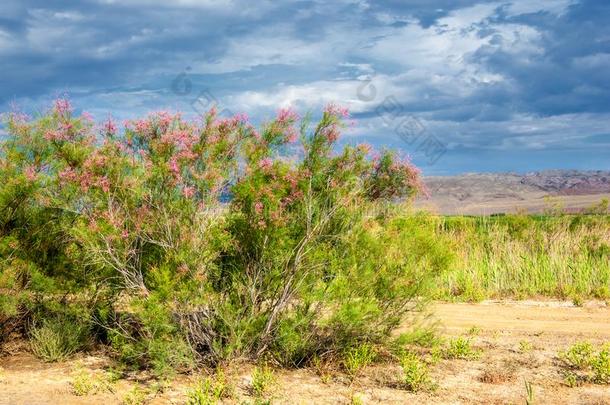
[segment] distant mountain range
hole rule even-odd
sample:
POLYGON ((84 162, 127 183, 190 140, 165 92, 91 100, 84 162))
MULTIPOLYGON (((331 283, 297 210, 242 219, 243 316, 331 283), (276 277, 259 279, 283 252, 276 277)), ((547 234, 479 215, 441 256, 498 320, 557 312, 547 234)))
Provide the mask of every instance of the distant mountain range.
POLYGON ((544 211, 551 204, 561 205, 568 211, 579 211, 600 202, 602 198, 610 198, 610 171, 549 170, 522 174, 512 173, 472 173, 453 176, 437 176, 423 177, 431 196, 427 199, 419 199, 416 203, 417 207, 429 209, 444 214, 484 214, 521 211, 534 212, 544 211))

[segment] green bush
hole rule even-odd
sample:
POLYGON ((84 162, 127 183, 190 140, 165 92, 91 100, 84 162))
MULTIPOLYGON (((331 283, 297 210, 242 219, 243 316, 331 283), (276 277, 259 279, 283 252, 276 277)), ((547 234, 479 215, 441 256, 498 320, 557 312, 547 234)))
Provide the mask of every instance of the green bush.
POLYGON ((35 325, 30 332, 30 345, 33 353, 38 357, 47 362, 53 362, 63 360, 78 351, 83 345, 83 338, 86 332, 82 326, 72 321, 65 319, 49 319, 44 321, 39 325, 35 325))
POLYGON ((98 126, 87 117, 76 115, 67 100, 58 100, 52 108, 33 119, 15 113, 7 115, 7 136, 0 144, 0 209, 0 288, 9 293, 0 302, 1 316, 18 324, 64 313, 91 326, 63 336, 52 323, 39 323, 31 332, 33 350, 48 359, 59 359, 79 349, 85 339, 111 345, 120 361, 134 367, 151 368, 158 377, 191 369, 198 363, 216 364, 238 357, 257 359, 269 356, 283 365, 299 366, 324 353, 339 356, 350 348, 388 344, 392 332, 410 311, 421 310, 433 281, 450 263, 449 248, 430 232, 436 225, 431 220, 404 214, 405 204, 423 188, 416 167, 390 150, 372 156, 367 145, 339 147, 337 142, 346 112, 333 105, 326 107, 318 124, 298 117, 292 110, 281 110, 276 118, 255 129, 242 115, 224 119, 213 109, 198 120, 187 121, 179 114, 160 112, 126 123, 121 131, 111 119, 98 126), (300 146, 304 152, 298 159, 285 159, 286 152, 300 146), (221 203, 230 194, 230 203, 221 203))

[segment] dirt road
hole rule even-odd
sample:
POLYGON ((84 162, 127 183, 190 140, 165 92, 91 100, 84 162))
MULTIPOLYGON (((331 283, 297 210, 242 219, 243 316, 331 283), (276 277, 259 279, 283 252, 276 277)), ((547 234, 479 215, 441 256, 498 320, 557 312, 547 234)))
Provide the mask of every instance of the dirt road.
POLYGON ((519 334, 536 333, 549 333, 577 338, 596 338, 610 340, 610 307, 600 302, 590 302, 581 307, 576 307, 571 303, 563 301, 485 301, 477 304, 459 303, 443 303, 435 305, 433 311, 435 318, 441 321, 441 327, 449 333, 463 331, 473 326, 489 332, 498 331, 511 332, 519 334))

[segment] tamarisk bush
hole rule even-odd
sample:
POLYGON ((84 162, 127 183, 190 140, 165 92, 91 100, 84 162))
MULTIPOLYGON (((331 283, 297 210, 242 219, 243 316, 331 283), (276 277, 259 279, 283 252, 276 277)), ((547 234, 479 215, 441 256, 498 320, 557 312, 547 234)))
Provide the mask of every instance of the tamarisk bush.
POLYGON ((317 125, 287 109, 280 110, 276 118, 255 129, 244 115, 221 119, 214 109, 195 120, 186 120, 179 114, 158 111, 144 118, 125 122, 121 131, 111 118, 98 125, 86 114, 76 115, 67 100, 57 100, 52 110, 34 119, 15 113, 7 115, 7 138, 1 142, 0 175, 5 180, 0 187, 0 287, 6 292, 0 299, 2 328, 31 319, 65 316, 87 325, 95 340, 112 346, 121 360, 139 366, 152 367, 160 374, 191 368, 197 361, 216 363, 238 357, 270 356, 284 365, 299 365, 323 353, 340 353, 363 344, 383 344, 408 311, 416 309, 426 295, 426 285, 444 268, 448 255, 439 244, 409 225, 411 221, 389 205, 424 191, 417 168, 389 150, 372 156, 367 145, 337 147, 337 143, 347 111, 332 104, 326 107, 317 125), (228 204, 220 203, 224 195, 231 195, 228 204))

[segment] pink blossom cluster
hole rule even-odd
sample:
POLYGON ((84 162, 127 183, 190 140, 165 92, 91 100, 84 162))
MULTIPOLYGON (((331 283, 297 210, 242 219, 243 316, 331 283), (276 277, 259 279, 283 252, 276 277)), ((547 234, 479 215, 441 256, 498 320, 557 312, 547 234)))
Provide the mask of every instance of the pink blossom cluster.
POLYGON ((349 115, 349 110, 348 108, 339 106, 333 103, 329 103, 324 109, 324 112, 331 115, 338 117, 344 118, 348 118, 350 114, 349 115))

